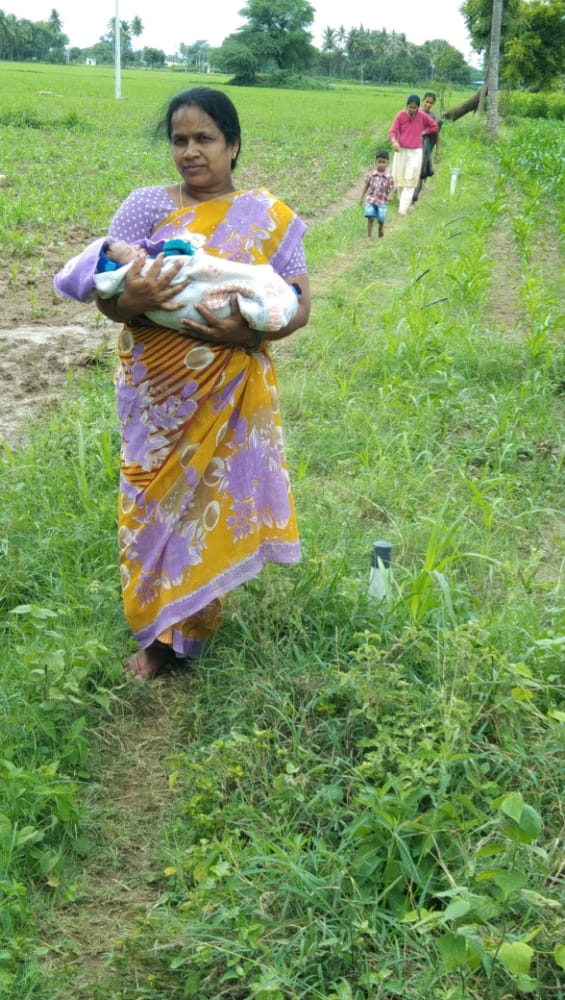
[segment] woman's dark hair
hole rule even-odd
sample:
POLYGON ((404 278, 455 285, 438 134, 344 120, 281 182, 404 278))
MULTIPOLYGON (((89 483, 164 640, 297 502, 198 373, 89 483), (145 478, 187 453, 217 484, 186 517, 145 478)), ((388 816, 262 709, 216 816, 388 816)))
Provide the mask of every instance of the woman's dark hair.
POLYGON ((171 99, 164 114, 157 127, 158 134, 165 132, 170 142, 172 135, 172 120, 175 113, 183 107, 197 107, 207 114, 214 122, 223 135, 227 145, 239 142, 239 148, 238 152, 231 162, 231 169, 235 168, 241 147, 241 130, 237 110, 228 96, 221 91, 206 87, 195 87, 180 92, 171 99))

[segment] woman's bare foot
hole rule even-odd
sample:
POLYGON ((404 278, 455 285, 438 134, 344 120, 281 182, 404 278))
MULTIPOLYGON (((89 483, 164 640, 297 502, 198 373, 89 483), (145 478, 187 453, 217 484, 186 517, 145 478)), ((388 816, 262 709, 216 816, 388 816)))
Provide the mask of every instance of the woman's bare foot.
POLYGON ((155 642, 146 648, 140 650, 125 660, 123 665, 125 670, 130 673, 138 680, 143 681, 148 680, 155 676, 163 666, 173 661, 175 657, 171 647, 159 642, 155 642))

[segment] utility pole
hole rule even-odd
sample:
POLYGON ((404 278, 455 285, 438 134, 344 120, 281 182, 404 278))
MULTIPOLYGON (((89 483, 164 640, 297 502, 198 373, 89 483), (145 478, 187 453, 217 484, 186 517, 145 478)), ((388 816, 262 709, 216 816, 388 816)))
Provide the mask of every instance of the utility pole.
POLYGON ((115 86, 115 100, 121 100, 121 28, 119 12, 119 0, 115 0, 114 39, 115 86))

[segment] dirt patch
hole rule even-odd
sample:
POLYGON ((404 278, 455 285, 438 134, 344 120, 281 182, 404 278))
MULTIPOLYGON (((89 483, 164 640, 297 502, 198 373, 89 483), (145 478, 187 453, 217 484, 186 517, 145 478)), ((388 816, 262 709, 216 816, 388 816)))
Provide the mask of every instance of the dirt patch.
MULTIPOLYGON (((22 429, 28 425, 30 418, 59 401, 59 393, 70 372, 87 368, 99 352, 113 347, 116 331, 115 325, 101 316, 92 304, 81 304, 58 296, 53 289, 53 276, 63 263, 60 254, 47 250, 43 256, 20 260, 15 265, 0 269, 0 295, 3 306, 0 316, 0 442, 5 441, 11 446, 22 440, 22 429)), ((78 230, 69 234, 73 245, 84 246, 90 239, 86 232, 78 230)))
MULTIPOLYGON (((0 381, 2 388, 0 395, 0 444, 4 440, 10 447, 23 440, 22 431, 37 414, 60 401, 60 389, 66 382, 70 371, 84 370, 92 364, 100 352, 113 349, 116 327, 104 319, 104 324, 92 323, 87 315, 84 325, 46 326, 20 326, 10 330, 0 330, 0 381)), ((91 315, 96 313, 91 306, 91 315)))
POLYGON ((145 689, 136 689, 135 682, 126 682, 124 693, 132 707, 122 720, 115 718, 110 728, 100 734, 101 756, 97 781, 88 788, 92 848, 72 887, 74 897, 44 918, 43 939, 50 949, 44 963, 46 977, 64 984, 65 1000, 92 1000, 98 984, 110 985, 114 978, 120 978, 116 968, 130 937, 147 917, 166 883, 165 863, 160 835, 165 818, 169 816, 179 793, 169 786, 170 757, 185 746, 175 713, 176 705, 190 698, 194 680, 191 671, 179 670, 157 678, 145 689))
POLYGON ((519 333, 527 318, 519 297, 522 263, 515 242, 507 232, 508 221, 504 219, 494 229, 490 244, 489 251, 493 261, 492 276, 490 288, 488 313, 492 324, 508 332, 519 333))

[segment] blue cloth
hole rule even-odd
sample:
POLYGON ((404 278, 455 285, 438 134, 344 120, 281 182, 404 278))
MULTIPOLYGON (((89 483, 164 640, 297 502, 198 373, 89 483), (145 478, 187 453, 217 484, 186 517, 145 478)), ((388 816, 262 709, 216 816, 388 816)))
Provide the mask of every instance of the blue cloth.
POLYGON ((173 239, 164 242, 163 249, 163 254, 166 256, 179 255, 186 255, 190 256, 194 255, 195 249, 189 242, 179 239, 173 239))
POLYGON ((365 202, 364 218, 376 218, 381 223, 386 222, 388 205, 376 205, 369 202, 365 202))
POLYGON ((103 272, 115 270, 124 265, 115 261, 114 261, 107 257, 103 249, 101 249, 99 254, 97 268, 95 269, 99 272, 103 272))

